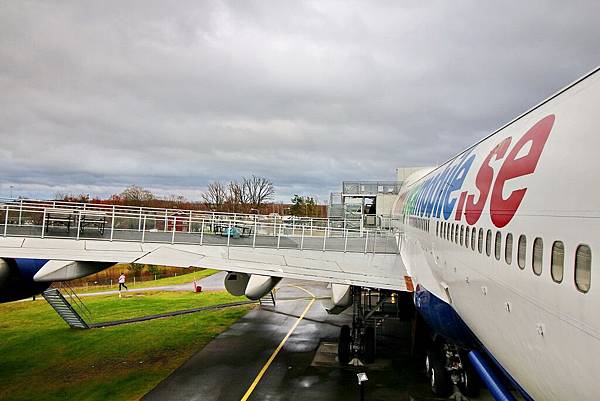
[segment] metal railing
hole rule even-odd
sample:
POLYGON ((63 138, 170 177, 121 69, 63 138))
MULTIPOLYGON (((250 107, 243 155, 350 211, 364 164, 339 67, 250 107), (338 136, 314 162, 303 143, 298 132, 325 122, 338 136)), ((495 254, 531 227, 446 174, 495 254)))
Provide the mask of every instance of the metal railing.
POLYGON ((237 246, 257 248, 262 247, 266 248, 355 252, 398 253, 399 234, 394 225, 389 223, 388 228, 365 229, 361 222, 353 224, 348 220, 305 218, 287 216, 208 212, 202 211, 150 208, 51 201, 12 200, 0 204, 0 236, 9 237, 61 238, 79 240, 93 240, 226 246, 230 247, 237 246))
POLYGON ((342 184, 342 193, 343 195, 382 194, 398 194, 402 185, 402 182, 390 181, 344 181, 342 184))
POLYGON ((60 288, 64 294, 68 296, 71 305, 89 324, 93 319, 93 315, 91 311, 87 306, 75 292, 68 282, 60 282, 60 288))

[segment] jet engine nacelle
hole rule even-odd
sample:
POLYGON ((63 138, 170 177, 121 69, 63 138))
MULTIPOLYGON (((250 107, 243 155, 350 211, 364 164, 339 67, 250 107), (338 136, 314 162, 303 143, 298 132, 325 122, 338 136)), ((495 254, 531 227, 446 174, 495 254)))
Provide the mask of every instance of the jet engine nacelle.
POLYGON ((279 282, 282 279, 278 277, 265 276, 252 274, 229 272, 226 277, 224 284, 227 291, 234 296, 239 296, 244 295, 251 300, 258 300, 270 292, 279 282))
POLYGON ((26 259, 0 259, 0 303, 13 301, 28 298, 40 293, 48 288, 51 283, 41 283, 34 281, 33 277, 42 267, 47 262, 46 260, 26 259))

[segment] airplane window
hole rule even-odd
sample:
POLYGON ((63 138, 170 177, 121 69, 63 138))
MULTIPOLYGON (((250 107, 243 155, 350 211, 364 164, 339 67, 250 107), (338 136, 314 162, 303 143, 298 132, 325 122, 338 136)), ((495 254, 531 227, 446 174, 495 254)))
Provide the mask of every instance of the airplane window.
POLYGON ((468 226, 467 225, 465 232, 465 242, 464 242, 466 247, 468 248, 469 246, 469 236, 470 230, 468 226))
POLYGON ((488 229, 487 231, 486 238, 486 255, 489 256, 491 255, 491 250, 492 234, 491 230, 488 229))
POLYGON ((500 260, 501 254, 501 235, 500 231, 498 231, 496 232, 495 241, 495 248, 494 253, 496 260, 500 260))
POLYGON ((483 245, 483 229, 481 228, 479 229, 478 240, 478 250, 480 254, 482 253, 483 245))
POLYGON ((446 224, 445 231, 445 239, 448 240, 449 238, 449 230, 450 226, 446 221, 445 226, 446 224))
POLYGON ((525 235, 521 235, 519 238, 518 249, 517 253, 518 263, 519 268, 523 269, 525 268, 526 254, 526 239, 525 235))
POLYGON ((459 226, 460 225, 456 224, 455 229, 455 243, 458 244, 459 242, 459 226))
POLYGON ((511 233, 508 233, 506 237, 505 248, 505 260, 508 265, 511 265, 512 261, 512 256, 513 238, 511 233))
POLYGON ((589 291, 591 284, 591 251, 588 245, 579 245, 576 251, 575 268, 575 282, 577 287, 581 292, 586 293, 589 291))
POLYGON ((439 221, 437 221, 436 224, 436 236, 439 236, 439 221))
POLYGON ((472 228, 471 241, 471 248, 474 252, 475 249, 475 245, 476 229, 475 227, 474 227, 472 228))
POLYGON ((542 272, 543 256, 543 242, 541 238, 537 237, 534 241, 533 247, 532 262, 532 267, 535 274, 539 276, 542 272))
POLYGON ((557 283, 562 282, 564 273, 564 245, 562 241, 555 241, 552 246, 551 265, 551 275, 553 280, 557 283))
POLYGON ((461 225, 460 228, 460 243, 461 247, 463 245, 464 237, 464 225, 461 225))
POLYGON ((451 236, 451 242, 454 242, 454 235, 455 231, 454 228, 454 224, 452 224, 451 229, 451 234, 450 232, 451 236))

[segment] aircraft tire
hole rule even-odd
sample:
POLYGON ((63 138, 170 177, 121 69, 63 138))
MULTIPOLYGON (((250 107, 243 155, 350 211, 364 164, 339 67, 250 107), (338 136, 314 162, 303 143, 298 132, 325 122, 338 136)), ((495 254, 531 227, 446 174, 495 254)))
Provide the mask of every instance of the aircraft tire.
POLYGON ((369 327, 371 326, 365 328, 364 339, 363 337, 364 345, 364 353, 363 358, 366 363, 372 363, 375 361, 376 345, 376 340, 375 335, 376 337, 375 327, 369 327))
POLYGON ((347 324, 341 327, 338 345, 338 361, 341 366, 346 366, 350 362, 351 356, 351 341, 350 328, 347 324))
POLYGON ((451 389, 450 380, 448 373, 445 368, 444 360, 437 354, 430 354, 431 359, 430 360, 431 364, 430 375, 430 381, 431 389, 434 395, 442 397, 449 395, 451 389))
POLYGON ((475 397, 479 395, 481 386, 481 380, 479 376, 473 367, 468 361, 465 355, 465 359, 460 358, 463 360, 463 381, 459 385, 460 390, 465 396, 470 397, 475 397))

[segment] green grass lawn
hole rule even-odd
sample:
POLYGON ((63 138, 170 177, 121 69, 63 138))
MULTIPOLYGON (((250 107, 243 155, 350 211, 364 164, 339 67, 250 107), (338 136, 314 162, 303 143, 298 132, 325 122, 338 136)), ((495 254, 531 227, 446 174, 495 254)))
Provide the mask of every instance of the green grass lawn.
MULTIPOLYGON (((129 279, 127 283, 128 288, 146 288, 160 286, 183 284, 204 278, 219 272, 219 270, 209 269, 199 271, 156 280, 144 281, 134 283, 129 279)), ((118 289, 118 284, 116 279, 115 282, 116 284, 112 286, 108 285, 83 287, 74 287, 75 292, 79 294, 83 293, 116 290, 118 289)))
MULTIPOLYGON (((0 304, 0 400, 135 400, 145 394, 177 367, 248 311, 253 306, 241 306, 217 311, 203 312, 101 329, 73 330, 64 323, 44 300, 0 304)), ((86 304, 93 311, 95 321, 113 320, 241 300, 224 292, 209 292, 197 294, 190 292, 149 292, 132 294, 120 299, 113 295, 85 299, 86 304)))

